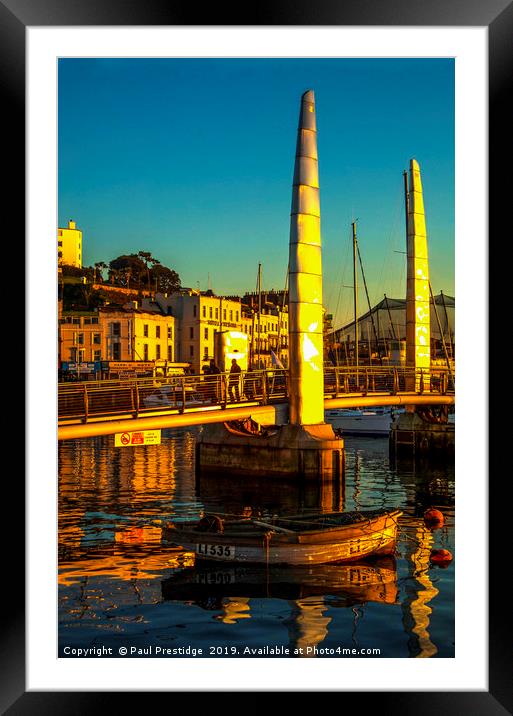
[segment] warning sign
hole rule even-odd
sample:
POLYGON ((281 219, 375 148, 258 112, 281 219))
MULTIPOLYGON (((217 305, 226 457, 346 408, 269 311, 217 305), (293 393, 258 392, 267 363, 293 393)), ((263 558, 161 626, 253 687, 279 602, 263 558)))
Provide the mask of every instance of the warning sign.
POLYGON ((156 445, 161 443, 161 429, 157 430, 137 431, 119 433, 115 434, 115 446, 117 447, 139 445, 156 445))

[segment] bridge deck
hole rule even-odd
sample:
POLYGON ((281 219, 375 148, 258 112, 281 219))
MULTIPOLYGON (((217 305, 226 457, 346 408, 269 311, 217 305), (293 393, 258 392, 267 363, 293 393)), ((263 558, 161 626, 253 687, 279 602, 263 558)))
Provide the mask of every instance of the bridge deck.
MULTIPOLYGON (((245 373, 236 381, 231 381, 229 374, 132 379, 59 384, 58 396, 59 439, 115 433, 124 430, 139 430, 163 427, 177 427, 253 417, 269 424, 285 421, 288 398, 288 372, 284 370, 264 370, 245 373)), ((454 387, 446 370, 438 368, 421 374, 420 381, 413 370, 405 367, 342 367, 325 369, 325 408, 411 404, 454 404, 454 387)))

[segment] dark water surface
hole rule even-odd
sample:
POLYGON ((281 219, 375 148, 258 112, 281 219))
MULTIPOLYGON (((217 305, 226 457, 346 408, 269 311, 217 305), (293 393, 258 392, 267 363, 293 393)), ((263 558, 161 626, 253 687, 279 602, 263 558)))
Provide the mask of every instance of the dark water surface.
POLYGON ((236 656, 344 657, 343 648, 356 650, 347 656, 366 658, 378 655, 361 651, 379 648, 379 657, 454 657, 454 559, 445 569, 430 563, 430 550, 443 547, 454 555, 454 467, 415 468, 409 463, 394 467, 389 463, 387 438, 346 438, 346 484, 304 484, 205 477, 196 479, 194 471, 195 440, 199 429, 163 430, 161 446, 115 448, 113 436, 59 443, 59 656, 96 656, 100 649, 106 656, 119 657, 121 648, 134 657, 236 656), (161 543, 162 523, 199 517, 205 509, 236 515, 306 514, 312 510, 351 510, 402 507, 397 555, 349 565, 323 565, 316 567, 282 567, 194 566, 194 556, 161 543), (425 527, 422 516, 428 506, 434 506, 445 515, 445 527, 432 531, 425 527))

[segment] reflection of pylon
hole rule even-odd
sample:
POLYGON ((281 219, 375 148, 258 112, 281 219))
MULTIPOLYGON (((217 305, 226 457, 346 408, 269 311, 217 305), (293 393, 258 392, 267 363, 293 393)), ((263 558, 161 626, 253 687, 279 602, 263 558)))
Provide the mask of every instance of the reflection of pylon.
POLYGON ((235 624, 238 620, 251 618, 249 598, 240 597, 234 598, 228 597, 223 602, 222 608, 224 614, 214 617, 218 620, 226 624, 235 624))
POLYGON ((324 641, 328 633, 328 626, 332 618, 323 616, 327 609, 326 605, 323 597, 314 596, 296 600, 293 602, 293 606, 290 617, 284 622, 289 625, 289 629, 293 648, 300 649, 300 655, 311 657, 316 655, 312 653, 307 654, 307 647, 313 647, 324 641))
POLYGON ((410 635, 410 649, 417 658, 425 658, 433 656, 438 652, 438 648, 432 643, 428 630, 432 609, 427 604, 438 594, 438 590, 434 587, 429 576, 429 565, 430 553, 433 542, 433 536, 430 530, 419 524, 416 529, 415 538, 406 544, 415 544, 416 548, 409 554, 405 554, 407 561, 411 562, 411 572, 412 578, 405 581, 406 598, 403 602, 403 622, 406 630, 410 635))

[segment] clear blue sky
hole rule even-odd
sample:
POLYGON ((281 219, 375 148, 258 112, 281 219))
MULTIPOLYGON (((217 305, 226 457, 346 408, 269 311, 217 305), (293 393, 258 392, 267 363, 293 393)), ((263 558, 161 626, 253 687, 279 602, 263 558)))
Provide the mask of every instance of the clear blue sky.
MULTIPOLYGON (((263 265, 263 288, 284 288, 287 265, 291 190, 300 95, 308 88, 316 91, 325 303, 336 316, 336 326, 352 318, 352 285, 351 220, 358 217, 358 236, 372 304, 386 295, 399 298, 405 295, 405 255, 405 241, 402 173, 413 156, 419 161, 423 181, 433 290, 454 295, 454 61, 442 59, 63 59, 59 64, 59 226, 72 217, 84 234, 84 265, 110 260, 121 254, 146 250, 181 275, 182 285, 207 289, 209 280, 216 293, 233 294, 255 289, 258 261, 263 265)), ((367 310, 363 290, 359 307, 367 310)))

